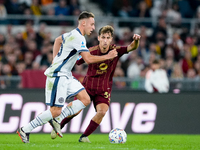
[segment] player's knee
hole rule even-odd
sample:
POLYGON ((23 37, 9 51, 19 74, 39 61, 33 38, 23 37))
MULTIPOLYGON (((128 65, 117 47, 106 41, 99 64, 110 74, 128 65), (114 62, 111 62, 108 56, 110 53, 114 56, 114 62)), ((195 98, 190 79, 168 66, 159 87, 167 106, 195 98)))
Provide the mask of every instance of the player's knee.
POLYGON ((99 110, 98 112, 97 110, 97 114, 101 117, 104 117, 107 111, 103 110, 99 110))
POLYGON ((54 118, 60 115, 62 110, 61 108, 57 107, 51 107, 50 110, 53 118, 54 118))

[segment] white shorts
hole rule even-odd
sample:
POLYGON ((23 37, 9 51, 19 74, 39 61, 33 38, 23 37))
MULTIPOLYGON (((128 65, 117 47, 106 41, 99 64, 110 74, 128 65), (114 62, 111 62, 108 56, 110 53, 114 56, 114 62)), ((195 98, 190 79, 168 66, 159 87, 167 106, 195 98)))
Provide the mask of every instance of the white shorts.
POLYGON ((56 77, 47 77, 46 82, 45 94, 46 102, 47 105, 52 106, 63 107, 65 103, 65 100, 70 98, 78 94, 81 90, 85 89, 81 83, 76 79, 74 78, 68 79, 67 77, 63 76, 60 76, 56 77))

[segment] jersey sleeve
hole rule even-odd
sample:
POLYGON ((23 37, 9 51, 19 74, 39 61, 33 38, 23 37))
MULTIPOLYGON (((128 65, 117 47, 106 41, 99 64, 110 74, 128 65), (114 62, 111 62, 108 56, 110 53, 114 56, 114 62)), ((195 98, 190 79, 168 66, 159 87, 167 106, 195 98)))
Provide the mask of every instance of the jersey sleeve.
POLYGON ((84 60, 81 56, 80 54, 79 59, 77 59, 76 64, 78 65, 80 65, 86 62, 84 60))
POLYGON ((89 52, 89 51, 86 45, 86 41, 84 37, 81 37, 77 38, 74 42, 74 48, 79 52, 77 53, 85 52, 89 52))
POLYGON ((117 45, 116 49, 118 53, 119 58, 120 57, 124 54, 128 53, 127 50, 127 46, 122 46, 118 47, 117 45))

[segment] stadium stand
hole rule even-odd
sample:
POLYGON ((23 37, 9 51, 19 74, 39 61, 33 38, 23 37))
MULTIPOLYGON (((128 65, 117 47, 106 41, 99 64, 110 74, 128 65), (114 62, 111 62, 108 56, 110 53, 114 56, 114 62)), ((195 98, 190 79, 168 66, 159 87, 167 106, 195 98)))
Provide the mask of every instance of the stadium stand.
MULTIPOLYGON (((126 45, 130 43, 133 33, 139 33, 142 37, 139 48, 135 51, 122 57, 120 63, 119 67, 116 71, 115 79, 116 83, 116 88, 130 88, 136 90, 144 90, 143 84, 145 75, 148 70, 150 65, 153 60, 158 59, 166 71, 171 83, 171 88, 184 88, 187 90, 200 90, 200 38, 199 33, 200 5, 200 1, 196 0, 191 1, 187 0, 178 1, 174 0, 142 0, 144 1, 136 0, 109 0, 54 0, 50 1, 40 0, 27 1, 21 0, 0 0, 0 80, 1 88, 7 88, 11 87, 18 88, 26 88, 20 81, 24 79, 22 74, 28 70, 35 70, 44 71, 49 65, 52 59, 52 55, 53 41, 57 36, 74 28, 77 24, 76 19, 77 15, 83 10, 92 11, 96 16, 96 32, 102 26, 108 24, 113 25, 115 29, 115 35, 113 43, 117 45, 126 45), (131 74, 129 70, 133 70, 136 74, 131 74), (18 80, 19 84, 10 84, 18 80)), ((98 43, 97 38, 97 33, 95 32, 87 38, 88 47, 92 46, 98 43)), ((87 69, 87 65, 78 71, 74 66, 74 72, 83 74, 87 69)))

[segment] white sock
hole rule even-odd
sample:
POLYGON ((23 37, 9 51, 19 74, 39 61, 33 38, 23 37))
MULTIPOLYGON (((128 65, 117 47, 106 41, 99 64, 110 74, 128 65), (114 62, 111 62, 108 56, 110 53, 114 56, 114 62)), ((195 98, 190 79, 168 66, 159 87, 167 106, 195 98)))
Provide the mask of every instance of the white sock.
POLYGON ((60 123, 61 123, 62 120, 66 117, 70 115, 73 115, 79 112, 80 110, 85 108, 86 106, 79 100, 75 100, 72 102, 72 106, 68 106, 64 108, 59 116, 55 118, 56 121, 60 123))
POLYGON ((21 129, 26 133, 29 133, 34 129, 39 126, 43 126, 41 125, 46 124, 49 120, 53 119, 52 115, 49 109, 45 111, 40 114, 34 119, 21 129))

